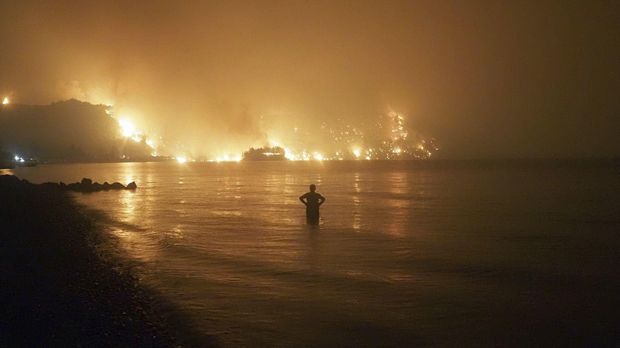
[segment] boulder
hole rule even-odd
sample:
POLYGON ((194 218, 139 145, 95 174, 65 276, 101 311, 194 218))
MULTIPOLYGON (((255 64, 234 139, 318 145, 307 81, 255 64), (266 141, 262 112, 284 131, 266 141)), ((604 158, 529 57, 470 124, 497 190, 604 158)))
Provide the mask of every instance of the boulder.
POLYGON ((66 187, 68 190, 75 191, 80 191, 81 184, 79 183, 71 183, 66 186, 66 187))
POLYGON ((60 185, 57 183, 51 182, 47 182, 40 185, 40 186, 48 188, 51 188, 56 189, 60 188, 60 185))
MULTIPOLYGON (((112 184, 105 182, 102 184, 93 181, 87 178, 83 178, 80 182, 66 184, 63 182, 56 183, 52 182, 47 182, 39 185, 39 186, 52 189, 58 189, 77 192, 82 192, 86 193, 113 190, 136 190, 137 186, 135 182, 132 182, 126 186, 116 182, 112 184)), ((10 188, 13 187, 15 188, 29 184, 28 180, 21 180, 15 176, 11 175, 0 175, 0 185, 10 188)))
POLYGON ((125 186, 117 182, 114 183, 110 185, 110 188, 113 189, 117 190, 124 189, 125 189, 125 186))

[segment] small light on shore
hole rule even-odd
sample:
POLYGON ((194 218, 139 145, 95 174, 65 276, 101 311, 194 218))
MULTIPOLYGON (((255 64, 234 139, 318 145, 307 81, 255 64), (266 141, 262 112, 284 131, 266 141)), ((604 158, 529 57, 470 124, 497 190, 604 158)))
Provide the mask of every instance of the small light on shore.
POLYGON ((183 156, 178 156, 180 157, 176 157, 176 161, 181 164, 187 163, 187 158, 183 156))
POLYGON ((8 97, 4 97, 2 101, 2 105, 7 105, 11 102, 10 101, 8 97))

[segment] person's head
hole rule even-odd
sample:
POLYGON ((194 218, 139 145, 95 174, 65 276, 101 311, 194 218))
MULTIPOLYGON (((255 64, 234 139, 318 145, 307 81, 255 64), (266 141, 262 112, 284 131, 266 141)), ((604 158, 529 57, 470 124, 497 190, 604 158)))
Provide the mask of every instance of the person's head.
POLYGON ((316 190, 316 186, 315 184, 311 184, 310 186, 309 184, 309 188, 311 192, 315 192, 316 190))

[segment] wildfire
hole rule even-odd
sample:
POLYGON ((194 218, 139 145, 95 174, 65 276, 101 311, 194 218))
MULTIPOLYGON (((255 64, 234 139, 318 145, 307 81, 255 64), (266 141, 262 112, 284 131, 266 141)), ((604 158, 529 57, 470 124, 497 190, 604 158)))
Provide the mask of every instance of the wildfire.
POLYGON ((136 133, 136 128, 132 121, 129 120, 125 118, 119 118, 118 121, 119 127, 120 125, 122 135, 127 138, 132 137, 137 134, 136 133))
POLYGON ((296 160, 297 158, 296 154, 290 149, 285 147, 284 150, 284 155, 286 159, 291 160, 296 160))
POLYGON ((135 142, 140 142, 143 140, 143 136, 141 132, 137 130, 137 129, 133 123, 133 122, 125 118, 122 118, 118 120, 119 126, 120 126, 122 135, 126 138, 130 138, 135 142))
MULTIPOLYGON (((259 160, 263 159, 268 160, 313 161, 360 160, 395 160, 430 159, 439 148, 434 138, 423 138, 415 132, 410 133, 405 116, 396 112, 389 112, 368 123, 350 124, 341 119, 322 123, 319 132, 321 138, 326 139, 326 148, 306 148, 302 145, 311 133, 296 127, 290 128, 295 135, 291 143, 287 143, 287 134, 277 134, 268 140, 268 147, 252 148, 242 153, 222 153, 213 157, 193 159, 184 155, 172 156, 177 162, 182 163, 201 161, 216 162, 238 162, 244 159, 255 157, 259 160)), ((161 138, 156 142, 137 128, 132 119, 125 116, 116 118, 111 105, 105 112, 117 121, 122 137, 146 144, 152 149, 151 155, 156 157, 161 149, 166 156, 165 143, 161 138)), ((181 146, 175 152, 185 153, 181 146)))
POLYGON ((150 154, 152 157, 156 157, 160 155, 159 153, 158 144, 153 139, 148 137, 145 133, 139 130, 131 119, 123 115, 122 117, 116 117, 115 114, 113 105, 106 105, 105 113, 116 121, 118 125, 120 131, 120 135, 125 138, 130 139, 135 142, 139 143, 143 142, 152 150, 150 154))
MULTIPOLYGON (((284 157, 289 160, 297 161, 308 160, 324 161, 335 160, 394 160, 429 159, 439 148, 433 138, 423 138, 419 134, 410 132, 404 115, 393 111, 380 116, 380 117, 370 123, 350 124, 341 119, 337 119, 329 123, 323 122, 320 128, 320 137, 327 140, 327 145, 332 151, 318 151, 283 144, 279 141, 269 141, 272 146, 276 145, 284 148, 284 157)), ((297 135, 293 138, 296 144, 303 143, 304 134, 311 134, 296 127, 292 131, 297 135)), ((278 139, 286 138, 288 137, 278 134, 278 139)), ((313 132, 313 137, 317 132, 313 132)))
POLYGON ((229 154, 222 154, 224 155, 215 156, 217 157, 213 160, 210 161, 221 162, 240 162, 242 159, 242 155, 240 154, 233 155, 229 154))

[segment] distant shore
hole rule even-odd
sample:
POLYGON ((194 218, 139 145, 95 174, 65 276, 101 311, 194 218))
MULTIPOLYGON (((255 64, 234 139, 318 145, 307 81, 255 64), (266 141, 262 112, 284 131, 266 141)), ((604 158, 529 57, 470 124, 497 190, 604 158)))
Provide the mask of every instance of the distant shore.
POLYGON ((170 305, 158 300, 153 291, 140 285, 135 275, 117 259, 103 253, 100 247, 109 238, 98 229, 93 217, 75 203, 68 194, 50 185, 33 185, 14 176, 4 175, 0 177, 0 284, 0 346, 134 346, 165 347, 214 345, 209 338, 193 331, 180 314, 170 305))

